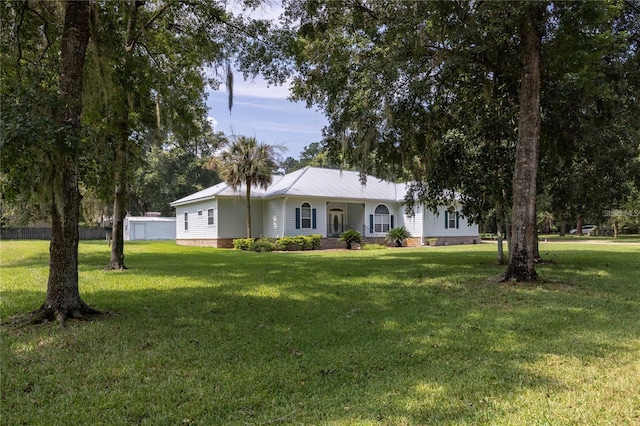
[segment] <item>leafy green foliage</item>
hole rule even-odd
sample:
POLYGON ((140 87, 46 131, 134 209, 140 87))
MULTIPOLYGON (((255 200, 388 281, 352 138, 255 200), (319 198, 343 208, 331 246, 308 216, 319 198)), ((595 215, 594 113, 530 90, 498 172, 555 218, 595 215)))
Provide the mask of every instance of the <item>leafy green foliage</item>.
MULTIPOLYGON (((519 100, 533 98, 520 89, 523 59, 521 30, 528 15, 541 22, 531 27, 542 43, 543 123, 548 141, 567 130, 575 139, 576 161, 566 157, 557 163, 545 148, 548 179, 560 179, 559 198, 566 202, 573 191, 577 204, 594 206, 623 200, 631 173, 629 164, 619 164, 624 157, 637 152, 638 102, 636 94, 640 92, 637 42, 639 9, 631 2, 416 2, 397 1, 354 3, 309 1, 285 2, 289 28, 296 36, 296 44, 291 50, 297 62, 292 97, 322 108, 329 118, 324 141, 329 151, 345 162, 378 176, 397 175, 415 182, 409 189, 406 200, 409 208, 418 201, 433 209, 459 196, 464 215, 473 221, 484 221, 494 215, 501 231, 522 216, 510 212, 513 194, 529 194, 529 199, 535 198, 536 173, 528 173, 528 189, 513 190, 517 134, 527 135, 519 100), (610 186, 616 190, 596 190, 599 195, 591 198, 576 190, 560 189, 564 186, 580 186, 583 192, 610 186), (617 115, 614 126, 608 128, 608 118, 617 115), (591 157, 606 157, 609 150, 614 154, 605 161, 591 157), (561 164, 567 164, 569 173, 563 173, 561 164)), ((535 119, 535 133, 539 134, 539 119, 535 119)), ((533 222, 534 214, 526 213, 527 221, 533 222)), ((524 165, 532 156, 520 156, 524 165)), ((541 111, 537 99, 533 111, 541 111)), ((528 224, 514 229, 530 229, 528 224)))
POLYGON ((590 14, 578 25, 572 19, 561 19, 554 38, 548 45, 547 82, 543 98, 545 113, 543 144, 545 155, 541 164, 542 188, 548 201, 550 210, 559 221, 574 221, 580 214, 594 222, 602 222, 604 211, 620 208, 631 193, 640 170, 640 148, 637 142, 640 132, 640 126, 636 118, 640 113, 640 106, 636 95, 640 90, 638 71, 639 52, 636 44, 640 33, 639 10, 633 9, 631 3, 617 4, 599 4, 587 2, 577 5, 563 5, 556 10, 560 18, 566 18, 579 8, 590 14))
POLYGON ((399 226, 401 227, 396 227, 389 230, 386 235, 386 241, 389 243, 395 243, 399 248, 404 241, 411 237, 410 232, 403 226, 399 226))
MULTIPOLYGON (((216 184, 221 181, 217 173, 211 165, 212 156, 198 155, 176 144, 168 147, 152 147, 147 155, 145 163, 135 172, 132 188, 132 197, 137 202, 129 207, 133 214, 156 211, 165 216, 171 216, 175 213, 169 203, 178 199, 216 184)), ((223 136, 217 135, 221 141, 225 140, 223 136)), ((219 141, 218 146, 223 144, 219 141)))
POLYGON ((303 151, 300 154, 299 161, 291 157, 287 157, 282 164, 285 173, 289 173, 296 170, 309 166, 314 167, 318 167, 336 169, 340 168, 340 165, 332 161, 329 153, 322 143, 318 142, 314 142, 304 147, 303 151))
POLYGON ((311 235, 303 235, 291 237, 284 237, 274 238, 262 237, 256 240, 252 238, 238 239, 233 240, 234 248, 239 250, 250 251, 267 252, 276 250, 279 251, 317 250, 321 249, 321 240, 322 236, 319 234, 313 234, 311 235))
POLYGON ((65 130, 56 120, 56 113, 63 109, 58 92, 58 72, 60 60, 60 41, 63 22, 62 10, 53 2, 1 2, 0 8, 0 108, 2 115, 0 122, 0 150, 2 154, 0 165, 0 190, 2 194, 3 212, 13 211, 26 220, 45 217, 50 214, 51 199, 57 162, 60 158, 60 149, 71 150, 76 146, 64 146, 65 130))
POLYGON ((250 251, 253 250, 253 245, 255 241, 255 239, 251 238, 242 238, 240 239, 234 239, 233 241, 233 245, 236 250, 250 251))
POLYGON ((341 233, 339 237, 340 240, 345 242, 347 249, 351 249, 354 244, 360 244, 362 241, 362 237, 361 233, 353 229, 348 229, 341 233))
POLYGON ((276 246, 275 239, 266 237, 261 237, 253 242, 251 249, 252 251, 261 252, 270 252, 275 250, 276 246))
POLYGON ((279 167, 278 160, 278 151, 282 150, 281 146, 259 143, 255 137, 238 136, 227 149, 220 154, 218 170, 220 177, 235 190, 242 188, 245 193, 245 199, 247 211, 247 238, 251 238, 251 191, 253 187, 259 187, 266 189, 271 184, 273 175, 279 167))

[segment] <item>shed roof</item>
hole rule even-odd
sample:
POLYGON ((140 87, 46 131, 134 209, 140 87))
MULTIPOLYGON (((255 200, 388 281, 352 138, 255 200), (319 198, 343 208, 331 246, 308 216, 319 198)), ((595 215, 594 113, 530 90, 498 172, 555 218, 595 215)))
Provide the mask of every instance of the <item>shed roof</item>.
POLYGON ((173 217, 168 217, 148 216, 128 216, 124 219, 130 222, 175 222, 177 218, 173 217))

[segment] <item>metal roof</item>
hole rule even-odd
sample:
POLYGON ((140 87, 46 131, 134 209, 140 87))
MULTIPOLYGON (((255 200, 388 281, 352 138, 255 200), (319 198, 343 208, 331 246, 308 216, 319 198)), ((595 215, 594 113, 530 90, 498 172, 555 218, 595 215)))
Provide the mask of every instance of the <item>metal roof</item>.
MULTIPOLYGON (((406 183, 397 184, 368 175, 364 186, 361 182, 359 172, 311 167, 306 167, 283 176, 274 176, 273 182, 266 191, 258 188, 252 188, 252 197, 259 198, 270 198, 282 196, 316 197, 338 199, 401 201, 406 193, 406 183)), ((173 206, 187 204, 201 200, 214 198, 220 196, 244 196, 245 192, 243 186, 234 191, 224 182, 170 203, 173 206)))

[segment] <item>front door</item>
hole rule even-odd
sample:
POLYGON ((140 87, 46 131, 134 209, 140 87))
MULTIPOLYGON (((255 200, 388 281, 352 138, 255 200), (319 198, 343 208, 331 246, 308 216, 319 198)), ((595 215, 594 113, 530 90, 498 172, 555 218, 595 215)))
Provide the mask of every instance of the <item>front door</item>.
POLYGON ((344 230, 344 211, 341 209, 331 209, 329 212, 329 230, 328 237, 338 237, 344 230))

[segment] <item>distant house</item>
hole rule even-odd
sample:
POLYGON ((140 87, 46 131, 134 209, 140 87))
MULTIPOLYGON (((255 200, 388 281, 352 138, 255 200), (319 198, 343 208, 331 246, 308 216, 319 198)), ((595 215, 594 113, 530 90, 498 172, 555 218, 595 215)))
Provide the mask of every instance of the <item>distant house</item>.
POLYGON ((145 216, 137 217, 127 216, 124 220, 124 229, 123 236, 125 241, 142 240, 172 240, 176 238, 176 218, 172 217, 145 216))
MULTIPOLYGON (((437 245, 475 243, 479 240, 477 225, 471 225, 459 212, 460 206, 441 206, 436 214, 417 205, 411 218, 404 211, 403 200, 406 193, 406 183, 399 184, 368 176, 366 185, 362 185, 357 172, 308 167, 282 176, 276 176, 267 190, 252 188, 251 208, 252 214, 252 236, 275 237, 320 234, 323 238, 323 247, 339 246, 337 239, 343 231, 350 228, 361 232, 365 239, 372 242, 382 242, 390 228, 405 226, 412 236, 407 245, 417 246, 426 245, 428 241, 437 245)), ((235 191, 224 182, 170 203, 176 208, 176 240, 177 244, 222 247, 231 247, 233 239, 246 237, 246 209, 244 187, 235 191)))

